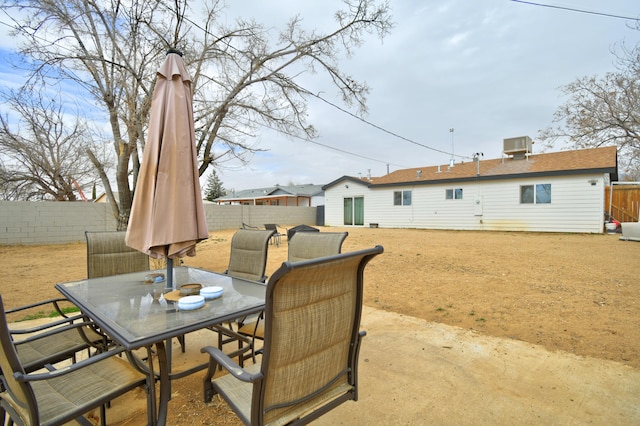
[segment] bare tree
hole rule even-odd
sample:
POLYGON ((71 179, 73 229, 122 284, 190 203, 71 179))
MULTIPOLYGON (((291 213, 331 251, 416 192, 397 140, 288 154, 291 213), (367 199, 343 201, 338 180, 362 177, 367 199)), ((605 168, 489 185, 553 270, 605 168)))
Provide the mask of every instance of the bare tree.
MULTIPOLYGON (((339 54, 351 55, 370 32, 382 38, 391 30, 392 24, 387 3, 376 5, 373 0, 345 0, 345 10, 336 12, 336 29, 325 34, 303 30, 301 18, 295 16, 278 35, 253 21, 240 20, 229 26, 220 17, 224 5, 216 0, 206 0, 204 11, 193 11, 188 8, 188 0, 143 0, 100 2, 89 0, 6 0, 7 7, 19 9, 15 32, 22 40, 20 52, 32 60, 31 82, 41 79, 57 78, 70 80, 93 98, 96 106, 108 119, 112 135, 113 152, 117 156, 116 179, 120 205, 112 204, 112 208, 119 221, 119 229, 126 227, 144 143, 156 72, 168 48, 181 49, 193 81, 195 122, 200 176, 215 163, 217 167, 233 157, 247 162, 252 153, 260 149, 253 140, 259 125, 269 126, 287 134, 313 137, 317 133, 307 120, 307 100, 310 92, 295 81, 300 73, 319 72, 326 74, 346 104, 355 104, 362 112, 366 110, 367 85, 340 71, 338 64, 339 54)), ((101 175, 106 192, 112 192, 106 170, 90 149, 87 154, 101 175)))
POLYGON ((82 153, 86 150, 88 133, 85 126, 76 113, 66 114, 62 104, 53 100, 44 98, 46 93, 9 92, 4 99, 17 118, 10 121, 8 116, 0 116, 0 149, 3 162, 0 175, 0 184, 3 199, 20 200, 40 200, 73 201, 78 199, 78 193, 83 194, 82 187, 89 188, 95 180, 95 171, 84 159, 82 153))
POLYGON ((624 49, 617 56, 618 71, 606 73, 604 77, 593 76, 580 78, 562 88, 563 92, 569 96, 568 100, 556 110, 554 117, 555 124, 541 131, 538 138, 547 146, 552 146, 559 141, 566 141, 575 148, 587 148, 614 145, 618 147, 619 163, 627 180, 640 180, 640 45, 630 49, 624 49))

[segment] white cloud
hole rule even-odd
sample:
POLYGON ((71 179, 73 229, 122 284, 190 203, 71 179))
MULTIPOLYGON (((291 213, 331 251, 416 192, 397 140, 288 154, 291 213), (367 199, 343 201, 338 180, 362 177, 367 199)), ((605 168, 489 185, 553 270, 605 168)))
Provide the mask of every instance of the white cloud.
MULTIPOLYGON (((558 88, 582 76, 603 74, 614 69, 611 47, 624 41, 630 47, 640 42, 640 32, 629 28, 630 21, 525 4, 504 0, 434 0, 427 2, 390 0, 396 26, 383 42, 372 34, 353 58, 344 59, 340 66, 360 80, 364 80, 372 87, 365 119, 385 129, 442 152, 431 150, 395 137, 358 120, 318 100, 310 100, 310 121, 321 134, 315 142, 360 155, 353 156, 312 143, 286 137, 273 131, 263 130, 256 144, 267 153, 256 153, 248 166, 228 163, 218 173, 224 187, 238 190, 275 184, 300 183, 324 184, 344 175, 381 175, 401 167, 417 167, 448 163, 451 149, 450 128, 454 128, 454 154, 470 158, 474 152, 484 152, 484 158, 500 158, 503 138, 525 135, 535 138, 539 130, 550 125, 555 110, 564 101, 558 88)), ((309 29, 326 29, 333 24, 334 11, 344 7, 342 1, 304 2, 294 0, 266 2, 244 0, 231 2, 227 17, 254 18, 268 27, 281 28, 292 15, 299 14, 309 29)), ((544 3, 628 16, 640 16, 638 0, 553 0, 544 3)), ((305 74, 300 81, 310 90, 343 107, 330 84, 320 75, 305 74)), ((9 76, 0 74, 0 78, 10 80, 9 76)))
MULTIPOLYGON (((633 46, 640 41, 640 32, 630 29, 624 20, 499 0, 476 2, 442 0, 419 4, 403 1, 391 1, 396 27, 382 43, 374 36, 342 66, 360 80, 365 80, 372 88, 366 120, 414 141, 446 152, 435 152, 392 136, 318 101, 311 102, 310 119, 320 133, 318 142, 368 157, 378 161, 348 155, 272 133, 264 134, 260 146, 271 150, 269 156, 256 155, 249 168, 236 171, 222 171, 221 176, 224 186, 239 189, 292 181, 296 183, 327 183, 343 175, 385 174, 388 162, 391 169, 447 164, 450 158, 451 138, 450 128, 454 128, 454 153, 470 158, 474 152, 483 152, 486 158, 500 158, 503 138, 525 135, 535 138, 539 130, 550 125, 555 110, 563 101, 559 87, 583 76, 613 71, 611 46, 624 40, 633 46)), ((562 6, 633 16, 640 15, 640 8, 634 0, 620 0, 608 2, 574 0, 562 2, 562 6)), ((341 1, 322 2, 324 8, 305 11, 306 2, 296 2, 296 12, 310 17, 309 22, 326 22, 341 1)), ((335 92, 317 76, 306 77, 315 90, 325 90, 324 97, 334 103, 335 92)), ((269 24, 269 10, 261 10, 255 19, 269 24)))

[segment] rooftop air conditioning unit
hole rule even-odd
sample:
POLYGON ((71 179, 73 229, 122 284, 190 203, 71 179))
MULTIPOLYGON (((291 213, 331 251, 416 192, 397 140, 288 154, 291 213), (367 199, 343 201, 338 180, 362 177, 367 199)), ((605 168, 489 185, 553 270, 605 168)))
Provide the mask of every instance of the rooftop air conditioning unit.
POLYGON ((508 155, 523 154, 527 154, 532 152, 532 141, 530 137, 526 136, 510 138, 503 139, 503 152, 508 155))

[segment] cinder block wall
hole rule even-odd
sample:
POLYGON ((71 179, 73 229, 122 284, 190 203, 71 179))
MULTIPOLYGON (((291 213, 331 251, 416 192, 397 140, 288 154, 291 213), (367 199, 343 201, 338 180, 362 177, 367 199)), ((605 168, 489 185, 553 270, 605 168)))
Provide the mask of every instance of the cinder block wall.
POLYGON ((116 228, 116 222, 108 205, 104 203, 74 202, 16 202, 0 201, 0 244, 54 244, 72 242, 84 240, 84 230, 107 230, 116 228))
MULTIPOLYGON (((107 203, 75 202, 22 202, 0 201, 0 245, 33 244, 55 244, 84 241, 84 230, 100 231, 116 229, 117 224, 107 203)), ((209 230, 232 229, 240 228, 243 222, 253 226, 263 227, 265 223, 274 223, 286 226, 304 224, 313 226, 316 222, 316 207, 252 206, 205 204, 205 212, 209 230)))

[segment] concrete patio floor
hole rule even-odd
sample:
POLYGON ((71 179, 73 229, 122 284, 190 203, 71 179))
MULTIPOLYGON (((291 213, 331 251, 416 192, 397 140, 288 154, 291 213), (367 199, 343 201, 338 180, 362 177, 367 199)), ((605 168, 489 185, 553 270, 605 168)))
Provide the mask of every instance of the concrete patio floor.
POLYGON ((580 357, 568 353, 550 352, 539 346, 524 342, 490 337, 459 328, 365 308, 361 327, 368 332, 360 357, 360 393, 358 402, 344 404, 318 421, 317 425, 394 424, 412 425, 427 424, 483 425, 563 425, 592 424, 625 425, 640 424, 640 371, 616 362, 580 357))
MULTIPOLYGON (((468 330, 364 307, 361 329, 368 331, 361 350, 359 374, 360 386, 359 401, 345 403, 313 423, 319 425, 415 425, 430 424, 465 425, 578 425, 587 424, 640 425, 640 371, 616 362, 576 356, 568 353, 550 351, 530 343, 487 336, 468 330)), ((201 347, 212 344, 216 339, 212 331, 204 330, 187 335, 187 354, 180 353, 177 341, 174 345, 174 365, 176 369, 202 361, 201 347)), ((109 424, 128 424, 144 410, 144 396, 141 392, 137 402, 129 400, 125 404, 115 403, 108 412, 109 424)))
MULTIPOLYGON (((359 374, 360 392, 358 401, 344 404, 313 423, 319 425, 411 425, 434 424, 469 425, 570 425, 587 424, 640 425, 640 371, 616 362, 576 356, 568 353, 552 352, 534 344, 491 337, 463 329, 364 307, 361 329, 368 331, 360 355, 359 374)), ((211 343, 211 333, 188 335, 188 350, 194 350, 211 343), (200 345, 197 335, 204 339, 200 345)))

